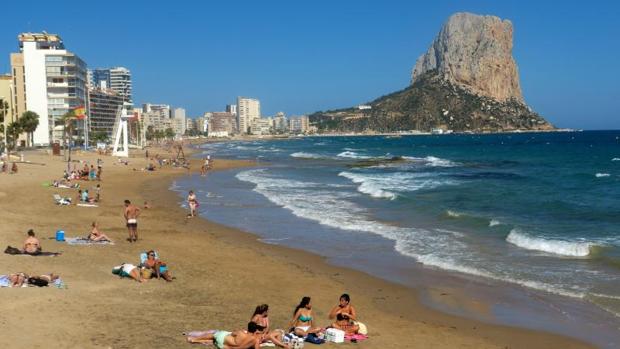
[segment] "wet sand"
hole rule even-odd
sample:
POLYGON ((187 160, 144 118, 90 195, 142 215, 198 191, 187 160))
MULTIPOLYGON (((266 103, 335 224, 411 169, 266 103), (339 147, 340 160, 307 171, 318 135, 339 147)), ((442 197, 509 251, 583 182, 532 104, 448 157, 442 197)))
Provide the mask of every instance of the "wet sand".
MULTIPOLYGON (((582 348, 591 347, 577 340, 546 333, 488 324, 441 313, 419 304, 417 291, 349 269, 328 265, 321 257, 302 251, 258 242, 256 236, 199 218, 186 219, 187 212, 179 207, 177 195, 168 189, 174 177, 189 175, 187 170, 168 167, 154 172, 133 171, 145 167, 147 162, 141 152, 130 159, 129 166, 119 164, 114 157, 103 156, 102 202, 98 208, 56 206, 51 197, 55 193, 75 198, 76 190, 43 187, 41 183, 60 177, 66 165, 60 157, 52 157, 39 151, 26 153, 26 159, 43 165, 21 164, 17 175, 0 174, 0 244, 20 247, 27 230, 33 228, 41 240, 44 250, 64 252, 60 257, 39 257, 0 255, 0 274, 22 271, 31 274, 55 272, 62 276, 69 289, 42 288, 0 289, 0 348, 44 347, 67 348, 166 348, 193 347, 183 341, 182 331, 212 329, 237 329, 245 326, 257 304, 269 303, 272 328, 286 328, 294 308, 302 296, 312 296, 317 325, 328 326, 327 314, 342 292, 349 293, 362 321, 368 325, 370 339, 361 343, 339 345, 345 347, 378 348, 582 348), (111 268, 123 262, 138 263, 140 252, 156 249, 177 279, 170 283, 154 279, 142 284, 112 275, 111 268), (116 241, 113 246, 69 246, 51 239, 57 229, 64 229, 67 236, 85 236, 93 220, 97 220, 102 231, 116 241), (139 221, 139 242, 128 244, 122 205, 124 198, 140 205, 147 200, 153 207, 142 211, 139 221)), ((254 165, 250 162, 216 160, 215 170, 254 165)), ((94 154, 78 154, 73 157, 94 163, 98 156, 94 154)), ((81 182, 83 188, 95 186, 97 182, 81 182)), ((462 297, 446 297, 448 302, 460 302, 462 297)), ((485 304, 475 306, 482 312, 488 311, 485 304)), ((191 173, 197 172, 199 165, 194 161, 191 173)), ((165 152, 151 149, 150 154, 165 152)))

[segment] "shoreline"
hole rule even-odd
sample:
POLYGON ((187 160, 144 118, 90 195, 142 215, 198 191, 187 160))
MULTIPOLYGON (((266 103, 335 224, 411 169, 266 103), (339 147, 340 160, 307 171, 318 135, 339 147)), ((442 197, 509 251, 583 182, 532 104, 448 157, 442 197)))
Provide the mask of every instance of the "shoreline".
MULTIPOLYGON (((286 325, 292 308, 303 295, 312 295, 319 324, 326 325, 326 313, 343 291, 348 291, 364 322, 369 326, 371 339, 356 345, 366 348, 392 347, 447 348, 466 346, 482 348, 524 347, 533 348, 580 348, 592 346, 575 339, 542 332, 489 324, 449 315, 427 308, 420 303, 412 290, 351 269, 328 265, 324 258, 300 250, 258 242, 256 235, 223 226, 205 219, 184 219, 186 211, 179 207, 177 194, 169 189, 172 181, 188 171, 167 168, 153 173, 131 171, 130 166, 111 166, 115 158, 105 157, 102 203, 98 209, 54 206, 50 198, 53 191, 38 184, 54 174, 60 174, 65 163, 56 158, 33 152, 26 155, 49 163, 44 171, 22 165, 19 175, 0 175, 0 197, 14 198, 0 203, 2 215, 8 223, 0 236, 5 244, 18 245, 28 227, 34 227, 40 237, 46 238, 61 226, 69 236, 81 235, 93 218, 99 220, 103 231, 116 241, 116 246, 70 247, 49 239, 41 240, 45 250, 63 251, 63 255, 55 258, 32 258, 1 255, 0 260, 6 269, 2 273, 21 271, 34 273, 54 271, 60 274, 70 287, 66 290, 44 289, 3 289, 3 312, 0 316, 0 326, 5 334, 0 340, 4 347, 48 345, 52 341, 59 347, 190 347, 179 334, 183 331, 213 328, 241 328, 257 303, 269 303, 272 309, 272 323, 278 328, 286 325), (144 284, 119 279, 110 273, 111 267, 125 261, 134 261, 141 250, 155 247, 178 279, 170 284, 152 280, 144 284), (140 239, 137 244, 125 243, 126 232, 120 215, 122 199, 128 197, 139 204, 146 199, 154 206, 142 214, 140 239), (157 331, 141 324, 156 321, 157 331), (36 307, 37 312, 24 312, 19 310, 36 307), (28 328, 29 335, 24 337, 23 328, 28 328)), ((249 163, 217 160, 216 165, 219 169, 249 163)), ((94 154, 76 154, 76 158, 92 161, 98 157, 94 154)), ((146 163, 139 155, 129 159, 132 164, 146 163)))
MULTIPOLYGON (((597 332, 596 326, 591 325, 591 318, 606 321, 608 314, 588 301, 559 295, 525 287, 521 285, 499 280, 428 267, 413 261, 397 253, 390 247, 391 253, 396 254, 394 258, 377 251, 382 256, 349 256, 341 258, 328 252, 322 252, 321 247, 309 248, 300 247, 304 251, 321 256, 322 260, 329 265, 361 272, 371 277, 375 277, 387 282, 403 286, 416 292, 418 300, 423 306, 436 311, 486 323, 519 328, 536 330, 566 336, 609 348, 615 337, 608 327, 605 332, 601 329, 597 332), (591 326, 592 333, 584 327, 580 324, 591 326)), ((272 234, 265 230, 268 225, 257 222, 255 215, 249 215, 247 224, 230 221, 231 214, 225 211, 237 212, 240 201, 240 191, 253 190, 232 179, 239 170, 229 169, 223 173, 211 175, 216 184, 201 186, 198 178, 175 180, 172 190, 179 195, 189 189, 216 197, 231 195, 236 198, 231 201, 219 201, 213 206, 203 206, 207 211, 214 210, 204 218, 211 219, 220 224, 252 234, 259 243, 297 249, 301 246, 292 233, 288 238, 280 232, 272 234), (213 217, 222 213, 223 218, 213 217), (230 190, 222 189, 227 187, 235 188, 230 190)), ((304 226, 305 219, 296 217, 292 221, 285 216, 295 216, 286 212, 283 221, 285 225, 304 226)), ((257 193, 244 198, 249 206, 262 205, 252 197, 261 195, 257 193)), ((375 237, 377 249, 382 250, 391 243, 375 237)), ((320 223, 308 222, 308 229, 317 229, 314 225, 320 223)), ((336 238, 333 243, 339 245, 343 244, 342 238, 336 238)), ((268 220, 274 217, 273 213, 267 213, 268 220)))

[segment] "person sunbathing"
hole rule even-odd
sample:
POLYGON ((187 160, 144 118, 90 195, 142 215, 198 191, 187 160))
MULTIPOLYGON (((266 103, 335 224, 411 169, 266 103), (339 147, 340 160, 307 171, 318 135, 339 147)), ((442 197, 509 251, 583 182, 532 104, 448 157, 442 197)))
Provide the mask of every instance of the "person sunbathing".
POLYGON ((307 297, 303 297, 300 303, 295 309, 293 318, 290 323, 290 327, 291 327, 294 334, 301 337, 305 337, 312 333, 318 333, 322 330, 314 326, 312 311, 311 298, 306 296, 307 297))
POLYGON ((215 333, 211 333, 198 337, 188 337, 188 342, 193 343, 212 343, 217 349, 248 349, 252 348, 259 349, 261 336, 263 336, 264 328, 254 322, 249 322, 247 326, 247 330, 237 330, 232 332, 224 331, 216 331, 215 333))
POLYGON ((287 344, 283 343, 283 339, 284 331, 280 329, 270 331, 269 319, 268 314, 269 307, 267 304, 263 304, 256 307, 253 315, 252 316, 251 321, 263 327, 264 327, 264 332, 261 338, 261 343, 273 342, 275 344, 280 347, 288 348, 287 344))
POLYGON ((339 304, 333 307, 328 315, 329 319, 335 319, 338 314, 346 315, 350 319, 355 321, 357 318, 356 310, 350 303, 350 296, 345 293, 340 296, 339 300, 339 304))
POLYGON ((99 230, 97 222, 92 222, 91 228, 92 227, 90 234, 88 235, 88 239, 91 241, 99 242, 100 241, 107 241, 112 242, 112 240, 99 230))
POLYGON ((119 266, 113 268, 112 273, 121 277, 128 277, 138 282, 142 283, 146 281, 142 277, 138 267, 132 264, 124 263, 119 266))
POLYGON ((168 282, 171 282, 173 279, 167 267, 166 263, 156 258, 154 250, 147 251, 147 258, 142 264, 143 267, 151 270, 157 279, 161 277, 168 282))
POLYGON ((39 241, 35 236, 33 229, 31 229, 27 232, 27 236, 28 236, 24 242, 24 244, 22 252, 26 254, 36 255, 41 253, 42 249, 39 241))
POLYGON ((336 317, 336 321, 330 325, 334 328, 344 331, 347 335, 353 334, 357 334, 359 330, 359 326, 354 323, 348 315, 343 314, 339 313, 336 317))
POLYGON ((9 281, 9 287, 22 287, 25 281, 26 282, 28 278, 28 275, 24 273, 16 273, 14 274, 10 274, 8 275, 9 281))

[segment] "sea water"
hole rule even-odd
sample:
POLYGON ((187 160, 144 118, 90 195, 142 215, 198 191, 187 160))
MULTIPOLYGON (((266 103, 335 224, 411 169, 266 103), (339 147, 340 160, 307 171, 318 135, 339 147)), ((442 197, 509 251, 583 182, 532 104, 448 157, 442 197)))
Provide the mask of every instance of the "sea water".
MULTIPOLYGON (((175 185, 178 191, 197 190, 203 215, 210 219, 259 234, 265 242, 302 248, 326 256, 337 264, 351 266, 400 283, 411 278, 410 267, 416 266, 523 288, 595 305, 601 312, 594 312, 588 321, 603 321, 617 331, 620 312, 620 131, 587 131, 581 132, 401 136, 307 137, 283 140, 225 142, 203 145, 202 153, 219 158, 256 159, 258 167, 210 174, 207 181, 194 177, 179 180, 175 185)), ((612 334, 599 344, 618 343, 612 334)))

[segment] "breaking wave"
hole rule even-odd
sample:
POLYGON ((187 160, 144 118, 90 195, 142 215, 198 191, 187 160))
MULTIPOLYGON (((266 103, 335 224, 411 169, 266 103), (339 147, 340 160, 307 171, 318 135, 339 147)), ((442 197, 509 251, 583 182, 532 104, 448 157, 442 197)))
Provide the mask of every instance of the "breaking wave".
POLYGON ((512 229, 506 239, 507 242, 524 249, 539 251, 562 256, 579 257, 585 257, 589 255, 592 244, 588 242, 575 242, 560 240, 554 240, 531 236, 521 232, 517 229, 512 229))

